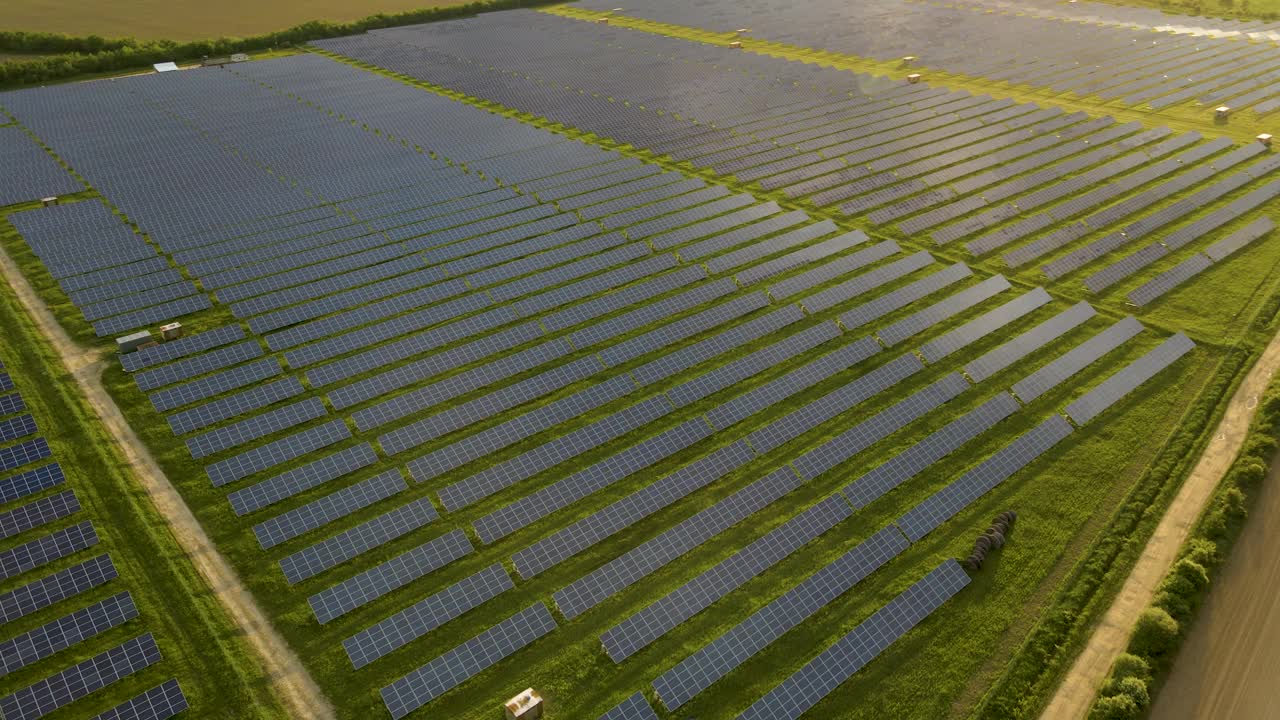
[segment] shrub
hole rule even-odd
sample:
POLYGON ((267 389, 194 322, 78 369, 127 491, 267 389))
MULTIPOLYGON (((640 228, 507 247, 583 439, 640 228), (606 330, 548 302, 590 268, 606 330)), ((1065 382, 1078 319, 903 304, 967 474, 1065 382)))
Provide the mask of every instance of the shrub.
POLYGON ((1205 538, 1195 538, 1188 543, 1185 552, 1184 557, 1208 569, 1217 566, 1221 559, 1218 553, 1218 547, 1216 543, 1205 538))
POLYGON ((1186 596, 1168 592, 1159 592, 1152 602, 1152 606, 1163 609, 1176 619, 1185 620, 1191 617, 1193 609, 1191 601, 1186 596))
POLYGON ((1151 699, 1147 685, 1144 680, 1133 677, 1129 677, 1114 681, 1115 692, 1111 695, 1131 698, 1139 709, 1145 709, 1150 703, 1151 699))
POLYGON ((1144 679, 1150 677, 1150 665, 1142 658, 1129 653, 1123 653, 1117 659, 1112 670, 1112 676, 1117 679, 1134 677, 1144 679))
POLYGON ((1190 584, 1193 589, 1197 591, 1202 590, 1208 586, 1210 580, 1207 570, 1203 566, 1189 558, 1184 557, 1175 564, 1172 570, 1173 577, 1179 578, 1190 584))
POLYGON ((1131 696, 1121 694, 1102 698, 1094 704, 1089 715, 1089 720, 1135 720, 1141 717, 1142 710, 1131 696))
POLYGON ((1146 657, 1160 657, 1176 648, 1179 638, 1180 627, 1178 622, 1165 610, 1158 608, 1147 608, 1140 616, 1131 639, 1130 646, 1136 654, 1146 657))

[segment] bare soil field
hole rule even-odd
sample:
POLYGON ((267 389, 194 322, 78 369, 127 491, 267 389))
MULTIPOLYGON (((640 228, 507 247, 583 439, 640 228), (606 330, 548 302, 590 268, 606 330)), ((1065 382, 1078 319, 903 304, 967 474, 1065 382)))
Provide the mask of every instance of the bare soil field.
POLYGON ((58 0, 9 0, 0 4, 0 29, 57 32, 73 35, 95 34, 104 37, 187 40, 228 36, 243 36, 279 30, 312 20, 350 21, 378 13, 389 13, 438 6, 460 4, 458 0, 275 0, 269 2, 252 2, 248 0, 225 0, 221 2, 200 2, 196 0, 78 0, 69 3, 58 0))
POLYGON ((1236 720, 1268 720, 1280 717, 1280 706, 1275 701, 1276 666, 1280 665, 1280 555, 1274 550, 1280 539, 1280 468, 1273 467, 1249 520, 1213 588, 1161 694, 1157 697, 1151 716, 1154 720, 1207 720, 1213 718, 1232 718, 1236 720))

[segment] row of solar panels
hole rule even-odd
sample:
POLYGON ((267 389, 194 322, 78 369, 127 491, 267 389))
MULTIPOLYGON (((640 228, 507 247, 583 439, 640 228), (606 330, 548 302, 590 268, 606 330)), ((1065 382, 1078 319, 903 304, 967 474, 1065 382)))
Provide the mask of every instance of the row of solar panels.
MULTIPOLYGON (((1265 113, 1280 107, 1280 81, 1275 77, 1280 66, 1270 51, 1276 39, 1274 31, 1261 43, 1237 42, 1206 35, 1205 27, 1220 20, 1181 21, 1170 18, 1156 26, 1133 27, 1096 25, 1099 17, 1118 10, 1098 5, 1083 22, 1065 22, 1058 13, 1078 6, 1057 4, 1045 13, 1027 13, 1025 6, 997 8, 998 12, 975 12, 972 8, 923 6, 903 0, 880 0, 852 6, 829 0, 809 4, 800 13, 784 2, 757 2, 747 8, 722 0, 694 3, 660 0, 622 13, 661 22, 729 33, 748 24, 757 38, 815 49, 893 61, 906 55, 919 56, 919 66, 1004 82, 1161 108, 1198 99, 1202 104, 1228 102, 1230 106, 1265 113), (984 53, 972 53, 968 38, 984 37, 984 53)), ((596 10, 614 10, 601 0, 589 0, 584 7, 596 10)))
MULTIPOLYGON (((0 621, 7 631, 0 643, 0 679, 34 666, 57 662, 58 656, 73 648, 80 655, 85 644, 138 618, 139 612, 129 591, 120 591, 33 627, 28 619, 58 605, 65 612, 70 601, 116 579, 117 570, 106 552, 68 566, 68 560, 93 550, 101 540, 92 520, 73 520, 83 510, 74 490, 64 488, 67 479, 59 462, 49 462, 53 451, 42 437, 34 437, 39 427, 0 361, 0 425, 0 506, 0 538, 10 539, 41 531, 0 553, 0 579, 22 583, 0 595, 0 621), (53 564, 64 568, 32 580, 29 576, 53 564)), ((0 701, 0 715, 8 719, 23 720, 43 717, 159 662, 162 658, 151 633, 144 633, 33 682, 16 686, 9 683, 0 701)), ((188 707, 177 680, 170 680, 94 717, 106 719, 157 720, 174 716, 188 707)))

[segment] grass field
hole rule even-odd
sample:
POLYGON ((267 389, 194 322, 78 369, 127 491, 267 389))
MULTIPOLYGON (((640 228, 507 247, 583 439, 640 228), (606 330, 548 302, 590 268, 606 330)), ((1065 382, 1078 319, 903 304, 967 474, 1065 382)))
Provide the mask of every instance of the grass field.
MULTIPOLYGON (((493 716, 501 700, 530 684, 547 696, 552 717, 592 718, 597 716, 827 562, 841 555, 1007 443, 1179 330, 1189 333, 1200 346, 1111 411, 1078 429, 1054 451, 990 492, 686 706, 664 718, 727 718, 742 710, 944 558, 963 556, 995 513, 1013 507, 1020 515, 1008 546, 994 555, 967 590, 815 708, 812 716, 847 718, 966 718, 982 712, 988 691, 1025 650, 1021 643, 1089 567, 1095 548, 1106 539, 1140 547, 1148 524, 1118 538, 1111 525, 1128 499, 1150 497, 1149 513, 1158 515, 1179 477, 1150 478, 1150 468, 1189 447, 1168 445, 1175 435, 1198 437, 1218 405, 1205 389, 1227 387, 1240 368, 1227 360, 1260 348, 1280 285, 1280 245, 1260 241, 1137 315, 1150 329, 896 490, 873 502, 708 611, 693 618, 620 666, 604 655, 597 637, 605 630, 872 468, 883 458, 902 451, 1074 345, 1131 312, 1122 294, 1175 261, 1172 257, 1095 298, 1071 282, 1052 285, 1053 302, 780 448, 566 561, 368 667, 353 672, 339 641, 394 612, 496 562, 509 568, 511 553, 754 429, 972 318, 978 310, 946 320, 907 344, 857 364, 755 416, 667 458, 646 472, 479 550, 422 581, 320 627, 312 616, 305 597, 352 573, 397 556, 447 527, 459 528, 512 499, 512 493, 488 498, 414 533, 369 551, 348 567, 288 587, 274 562, 310 544, 319 533, 299 537, 263 553, 250 530, 263 514, 235 517, 227 510, 225 489, 216 489, 130 377, 112 363, 104 382, 188 503, 346 719, 383 715, 376 689, 560 588, 618 555, 789 462, 797 452, 813 447, 1086 297, 1100 313, 1051 349, 1042 349, 786 496, 776 508, 739 523, 579 618, 568 622, 511 661, 433 703, 423 715, 479 720, 493 716)), ((7 223, 0 223, 0 241, 70 333, 87 344, 103 346, 46 270, 7 223)), ((598 407, 551 430, 402 492, 394 502, 430 497, 447 484, 602 418, 632 402, 633 398, 598 407)), ((994 257, 975 261, 955 247, 941 249, 888 226, 872 238, 894 237, 909 249, 928 249, 945 262, 965 260, 979 272, 960 287, 1004 271, 1015 285, 998 303, 1044 282, 1032 268, 1009 273, 994 257)), ((676 412, 665 426, 696 417, 727 398, 750 391, 861 334, 851 333, 676 412)), ((543 487, 657 431, 652 425, 525 481, 521 490, 543 487)), ((772 45, 765 52, 875 72, 885 65, 772 45)), ((1047 99, 973 78, 942 77, 940 84, 1044 103, 1047 99)), ((183 320, 191 333, 236 322, 225 304, 183 320)), ((453 98, 545 128, 554 123, 452 92, 453 98)), ((380 452, 378 462, 341 481, 359 481, 402 466, 403 460, 380 452)), ((723 357, 655 384, 657 394, 733 359, 723 357)), ((451 408, 532 376, 523 372, 449 402, 451 408)), ((816 327, 852 306, 848 303, 807 315, 798 327, 816 327)), ((370 520, 390 507, 385 501, 342 519, 344 528, 370 520)), ((794 328, 761 337, 733 352, 742 356, 790 333, 794 328)), ((387 136, 388 129, 335 117, 351 131, 387 136)), ((810 207, 813 217, 834 217, 842 230, 875 228, 810 207)), ((653 349, 619 367, 623 372, 663 356, 669 349, 653 349)), ((1180 130, 1206 128, 1203 119, 1173 115, 1169 124, 1180 130)), ((1112 112, 1082 97, 1061 103, 1069 109, 1112 112)), ((319 115, 334 115, 318 96, 295 98, 319 115)), ((671 169, 687 169, 638 149, 622 150, 671 169)), ((577 383, 535 401, 540 407, 579 390, 577 383)), ((462 440, 468 433, 442 436, 414 454, 462 440)), ((281 505, 294 508, 323 494, 315 489, 281 505)), ((917 278, 911 275, 877 290, 889 293, 917 278)), ((556 131, 593 142, 599 138, 558 126, 556 131)), ((1153 116, 1117 108, 1118 120, 1153 116)), ((915 304, 886 316, 892 322, 921 307, 915 304)), ((735 191, 751 190, 727 178, 713 178, 735 191)), ((693 31, 645 26, 700 40, 693 31)), ((655 327, 657 321, 618 338, 625 341, 655 327)), ((794 277, 808 269, 801 265, 770 281, 794 277)), ((325 397, 324 390, 310 387, 299 398, 325 397)), ((681 341, 680 348, 710 337, 711 331, 681 341)), ((272 468, 272 474, 301 465, 307 458, 272 468)), ((1231 131, 1245 141, 1252 130, 1236 125, 1231 131)), ((813 288, 820 291, 846 279, 841 275, 813 288)), ((1090 609, 1105 598, 1110 585, 1100 589, 1090 609)), ((1124 558, 1111 568, 1123 576, 1124 558)), ((593 352, 579 348, 567 360, 593 352)), ((685 317, 708 306, 684 309, 685 317)))
POLYGON ((55 0, 14 0, 0 6, 0 27, 10 30, 53 32, 74 35, 94 35, 110 38, 167 39, 179 41, 223 37, 240 37, 285 29, 312 20, 349 21, 377 14, 456 4, 460 0, 322 0, 307 2, 292 0, 258 3, 241 0, 219 3, 198 2, 194 0, 112 0, 78 6, 73 13, 62 3, 55 0))
MULTIPOLYGON (((124 682, 120 682, 48 717, 71 718, 105 710, 171 677, 176 677, 193 707, 235 706, 245 711, 240 716, 275 720, 284 716, 257 661, 165 525, 98 420, 78 394, 76 384, 21 307, 11 289, 0 286, 0 332, 6 337, 1 358, 68 478, 65 488, 73 489, 83 508, 60 525, 91 519, 102 541, 98 546, 22 576, 5 580, 0 590, 7 592, 18 585, 108 551, 121 578, 73 599, 39 611, 5 628, 7 634, 55 620, 78 608, 128 589, 140 612, 140 618, 2 678, 0 694, 7 694, 148 630, 155 635, 164 660, 124 682)), ((4 551, 33 538, 29 533, 3 540, 4 551)))

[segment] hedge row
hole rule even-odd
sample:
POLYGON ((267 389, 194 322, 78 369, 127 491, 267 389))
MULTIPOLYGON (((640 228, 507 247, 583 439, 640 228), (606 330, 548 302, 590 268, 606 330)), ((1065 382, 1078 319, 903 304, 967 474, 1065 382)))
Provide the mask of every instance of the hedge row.
POLYGON ((983 700, 974 716, 983 720, 1003 720, 1036 717, 1060 676, 1063 664, 1071 661, 1073 644, 1081 639, 1091 621, 1094 601, 1098 599, 1122 554, 1131 549, 1134 536, 1164 490, 1177 483, 1194 460, 1195 449, 1220 404, 1252 356, 1249 352, 1237 349, 1227 354, 1212 381, 1151 465, 1144 473, 1102 535, 1097 539, 1043 619, 1032 631, 999 680, 983 700))
POLYGON ((1091 710, 1090 720, 1136 720, 1145 716, 1159 679, 1163 679, 1171 668, 1179 648, 1209 589, 1211 578, 1230 552, 1243 527, 1249 505, 1255 498, 1277 449, 1277 435, 1280 431, 1280 380, 1264 395, 1243 448, 1180 552, 1179 557, 1160 585, 1152 604, 1139 618, 1125 653, 1118 659, 1091 710))
POLYGON ((165 61, 186 62, 209 56, 219 56, 294 45, 321 39, 356 34, 375 29, 440 21, 492 11, 549 4, 558 0, 486 0, 467 4, 428 8, 389 14, 378 14, 350 22, 311 21, 285 30, 243 38, 226 38, 181 42, 168 40, 106 39, 95 36, 76 37, 61 34, 17 31, 0 31, 0 52, 36 53, 53 54, 46 57, 0 63, 0 85, 9 86, 39 84, 85 74, 112 72, 146 67, 165 61))

